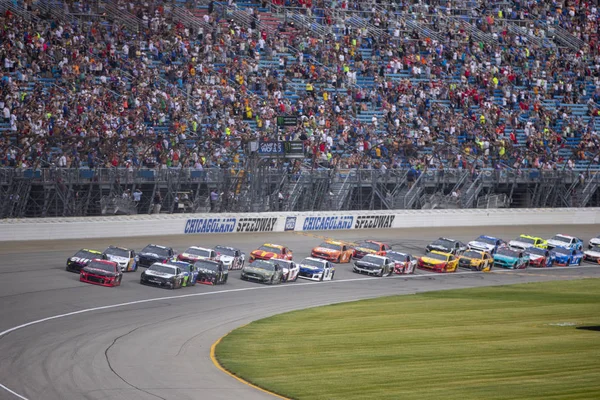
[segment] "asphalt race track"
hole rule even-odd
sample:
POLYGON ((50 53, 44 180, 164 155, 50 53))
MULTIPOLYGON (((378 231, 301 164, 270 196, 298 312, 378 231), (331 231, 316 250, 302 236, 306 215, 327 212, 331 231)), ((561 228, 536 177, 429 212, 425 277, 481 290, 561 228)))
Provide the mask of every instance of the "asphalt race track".
POLYGON ((421 229, 329 232, 316 234, 290 233, 265 234, 193 235, 127 239, 114 242, 110 240, 83 240, 44 242, 0 243, 0 333, 33 321, 99 307, 105 308, 58 317, 13 330, 0 338, 0 384, 13 392, 0 388, 0 399, 58 400, 103 399, 143 400, 226 399, 267 399, 269 395, 245 385, 215 368, 209 357, 210 347, 217 339, 233 329, 254 320, 295 309, 380 296, 436 290, 551 280, 600 277, 600 266, 587 264, 582 267, 555 267, 547 270, 533 269, 511 271, 495 269, 490 273, 463 271, 451 274, 438 274, 419 271, 413 276, 370 278, 352 273, 349 263, 337 266, 334 281, 317 283, 307 281, 271 286, 241 281, 237 270, 232 272, 226 285, 214 287, 202 285, 173 291, 139 285, 139 271, 125 275, 121 287, 109 288, 80 283, 77 274, 64 271, 66 259, 80 248, 105 249, 110 243, 139 250, 149 243, 173 246, 179 253, 191 245, 212 246, 222 244, 237 246, 247 253, 267 241, 288 245, 294 252, 294 260, 302 260, 321 240, 320 234, 348 240, 373 239, 387 241, 395 248, 421 255, 425 245, 439 236, 458 238, 466 242, 483 233, 510 240, 523 232, 547 238, 557 233, 574 234, 586 241, 600 233, 600 225, 554 227, 516 227, 421 229), (130 302, 124 306, 109 307, 130 302))

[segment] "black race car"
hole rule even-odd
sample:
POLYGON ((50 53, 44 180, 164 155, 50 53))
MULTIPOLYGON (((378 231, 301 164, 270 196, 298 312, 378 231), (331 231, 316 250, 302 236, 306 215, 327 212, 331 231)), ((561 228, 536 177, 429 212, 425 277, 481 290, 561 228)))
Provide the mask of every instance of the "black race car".
POLYGON ((460 241, 454 239, 444 238, 440 238, 429 244, 426 248, 426 252, 434 251, 438 251, 446 253, 450 253, 455 255, 459 255, 463 253, 467 249, 467 245, 460 241))
POLYGON ((198 260, 194 265, 198 272, 197 283, 212 285, 225 284, 227 281, 229 273, 228 268, 221 261, 209 260, 198 260))
POLYGON ((138 253, 137 258, 137 266, 146 268, 150 267, 153 263, 166 263, 169 259, 173 257, 175 253, 173 248, 153 244, 149 244, 142 250, 138 253))
POLYGON ((101 252, 96 250, 85 249, 81 249, 74 255, 68 258, 66 264, 66 271, 74 272, 79 273, 85 267, 94 259, 106 260, 107 256, 101 252))

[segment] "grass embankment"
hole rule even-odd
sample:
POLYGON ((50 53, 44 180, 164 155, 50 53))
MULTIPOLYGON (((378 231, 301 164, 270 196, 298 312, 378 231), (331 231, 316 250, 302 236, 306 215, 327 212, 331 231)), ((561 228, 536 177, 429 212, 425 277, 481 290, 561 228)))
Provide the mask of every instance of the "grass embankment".
POLYGON ((407 296, 397 296, 322 307, 279 315, 252 323, 229 334, 216 349, 216 357, 226 369, 259 386, 294 399, 557 399, 600 399, 600 331, 581 329, 577 327, 600 325, 600 280, 589 279, 433 292, 407 296))

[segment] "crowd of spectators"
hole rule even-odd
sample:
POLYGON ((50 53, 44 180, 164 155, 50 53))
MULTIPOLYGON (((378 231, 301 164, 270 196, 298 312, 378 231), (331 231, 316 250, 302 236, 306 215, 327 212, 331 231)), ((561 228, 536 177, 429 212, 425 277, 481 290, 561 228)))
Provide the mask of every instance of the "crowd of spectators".
POLYGON ((275 30, 262 21, 271 2, 262 1, 246 9, 250 23, 230 18, 237 7, 231 0, 228 7, 210 2, 206 13, 190 24, 175 17, 173 1, 148 0, 142 2, 116 0, 115 8, 141 22, 140 30, 107 15, 88 21, 60 19, 31 7, 34 18, 27 19, 8 9, 0 19, 1 64, 0 103, 5 129, 0 140, 0 165, 14 167, 146 167, 243 168, 249 143, 258 140, 303 140, 311 165, 344 168, 396 168, 410 165, 417 168, 450 168, 497 167, 553 169, 583 161, 598 163, 600 144, 595 123, 600 114, 600 50, 598 42, 598 7, 584 1, 558 2, 515 0, 496 7, 492 1, 443 1, 390 3, 355 1, 296 0, 272 1, 277 6, 298 7, 300 13, 333 28, 325 36, 283 17, 275 30), (585 45, 574 49, 534 40, 548 34, 547 26, 561 28, 585 45), (281 114, 299 116, 299 125, 278 131, 274 118, 281 114), (525 34, 510 28, 503 20, 532 21, 525 34), (408 23, 412 17, 437 34, 429 36, 408 23), (349 24, 349 16, 361 17, 369 23, 362 28, 349 24), (472 29, 492 35, 490 41, 475 39, 472 29), (572 104, 585 106, 584 115, 574 115, 572 104), (465 9, 465 18, 453 16, 465 9))

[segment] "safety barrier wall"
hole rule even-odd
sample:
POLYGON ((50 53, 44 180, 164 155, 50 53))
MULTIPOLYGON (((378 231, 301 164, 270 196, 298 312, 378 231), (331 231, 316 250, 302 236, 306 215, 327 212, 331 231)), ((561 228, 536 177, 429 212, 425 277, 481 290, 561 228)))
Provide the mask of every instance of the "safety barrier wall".
POLYGON ((192 235, 228 233, 238 233, 339 230, 355 229, 416 228, 474 226, 545 225, 600 224, 600 208, 556 208, 554 209, 527 209, 403 210, 380 212, 375 211, 337 212, 275 213, 245 214, 182 214, 71 218, 9 219, 0 221, 0 241, 76 239, 117 237, 157 236, 187 234, 192 235))

